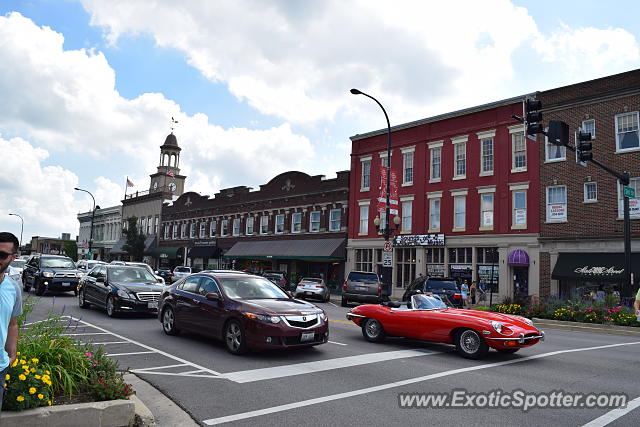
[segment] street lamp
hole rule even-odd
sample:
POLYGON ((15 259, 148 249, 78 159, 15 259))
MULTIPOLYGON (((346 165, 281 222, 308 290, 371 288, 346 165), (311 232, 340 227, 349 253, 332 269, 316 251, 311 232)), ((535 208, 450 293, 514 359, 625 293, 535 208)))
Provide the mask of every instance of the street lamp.
POLYGON ((89 253, 91 258, 89 259, 93 259, 92 246, 93 226, 94 222, 95 210, 95 199, 91 192, 88 192, 90 191, 75 187, 74 190, 88 193, 92 198, 93 202, 93 206, 91 220, 90 234, 89 245, 89 253))
POLYGON ((22 217, 19 214, 9 213, 10 216, 16 216, 20 218, 21 220, 21 229, 19 247, 20 245, 19 251, 22 245, 23 229, 24 225, 24 221, 22 217))

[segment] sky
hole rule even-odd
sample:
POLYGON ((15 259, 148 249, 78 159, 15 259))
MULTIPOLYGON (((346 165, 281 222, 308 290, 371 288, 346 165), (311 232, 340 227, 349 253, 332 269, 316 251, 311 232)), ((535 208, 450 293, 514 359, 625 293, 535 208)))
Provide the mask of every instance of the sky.
POLYGON ((174 131, 182 150, 180 168, 186 178, 186 190, 212 196, 222 188, 243 185, 255 188, 288 169, 334 177, 336 172, 350 168, 350 136, 384 128, 386 124, 378 105, 366 98, 348 93, 353 86, 376 97, 387 109, 392 126, 468 107, 636 69, 640 64, 640 2, 631 0, 605 1, 496 0, 470 1, 286 0, 0 0, 0 181, 0 230, 20 233, 20 218, 8 215, 15 212, 24 218, 24 243, 33 235, 59 237, 63 233, 78 234, 77 214, 93 208, 89 195, 73 190, 76 186, 92 192, 101 208, 121 204, 127 177, 136 185, 127 191, 146 190, 159 162, 159 147, 171 129, 171 116, 177 120, 174 131))

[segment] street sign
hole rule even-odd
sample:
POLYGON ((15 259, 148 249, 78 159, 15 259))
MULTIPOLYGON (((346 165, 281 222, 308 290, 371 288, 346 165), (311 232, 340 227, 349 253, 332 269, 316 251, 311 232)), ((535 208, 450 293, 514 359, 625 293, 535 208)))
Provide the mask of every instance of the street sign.
POLYGON ((635 198, 636 196, 635 189, 632 187, 625 186, 624 185, 623 190, 624 197, 635 198))
POLYGON ((382 254, 382 266, 385 267, 392 267, 392 252, 383 251, 382 254))
POLYGON ((386 241, 384 242, 383 251, 387 252, 391 252, 392 250, 392 242, 390 241, 386 241))

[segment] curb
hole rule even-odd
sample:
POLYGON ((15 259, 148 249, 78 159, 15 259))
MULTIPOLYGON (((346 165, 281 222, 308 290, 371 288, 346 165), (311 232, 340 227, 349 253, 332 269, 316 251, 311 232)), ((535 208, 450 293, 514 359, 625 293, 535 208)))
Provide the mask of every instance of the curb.
POLYGON ((131 425, 135 418, 135 406, 133 401, 121 399, 117 400, 41 407, 17 412, 3 412, 0 416, 0 424, 4 426, 54 427, 83 427, 88 425, 98 427, 119 427, 131 425))
POLYGON ((135 407, 136 426, 143 427, 156 427, 155 419, 152 413, 136 394, 130 396, 130 400, 134 403, 135 407))
POLYGON ((640 328, 635 327, 612 325, 592 324, 564 321, 560 321, 547 319, 533 318, 536 326, 544 326, 545 328, 552 329, 568 330, 580 332, 602 333, 606 334, 628 336, 635 336, 640 337, 640 328))

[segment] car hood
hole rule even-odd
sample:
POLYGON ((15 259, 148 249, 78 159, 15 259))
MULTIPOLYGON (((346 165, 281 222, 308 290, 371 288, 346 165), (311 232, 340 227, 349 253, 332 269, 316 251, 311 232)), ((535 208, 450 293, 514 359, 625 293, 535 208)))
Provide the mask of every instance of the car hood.
POLYGON ((142 283, 122 282, 116 282, 112 284, 118 287, 118 288, 132 292, 159 292, 163 290, 163 286, 155 283, 151 284, 142 283))
POLYGON ((44 267, 43 269, 42 267, 42 271, 49 271, 55 273, 67 273, 76 274, 80 273, 84 274, 84 272, 77 269, 57 268, 44 267))
POLYGON ((316 313, 322 311, 312 304, 294 299, 256 299, 254 300, 242 300, 242 310, 247 311, 254 312, 257 314, 274 314, 297 315, 316 313))
POLYGON ((470 321, 477 320, 483 320, 487 322, 496 321, 512 325, 516 325, 525 328, 530 328, 532 327, 520 319, 520 316, 485 311, 465 309, 448 309, 442 311, 456 316, 467 317, 470 321))

